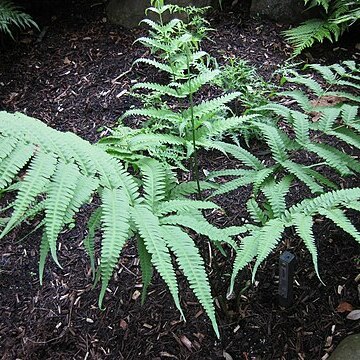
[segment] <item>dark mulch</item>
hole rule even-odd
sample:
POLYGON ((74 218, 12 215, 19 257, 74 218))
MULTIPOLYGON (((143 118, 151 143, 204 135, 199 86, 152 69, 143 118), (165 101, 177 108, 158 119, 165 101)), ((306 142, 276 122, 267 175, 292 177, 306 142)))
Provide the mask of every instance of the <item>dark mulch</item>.
MULTIPOLYGON (((221 340, 216 339, 208 320, 186 284, 181 278, 181 300, 188 322, 181 320, 160 277, 154 277, 146 304, 141 308, 138 293, 141 280, 136 250, 132 242, 126 246, 106 298, 104 311, 99 310, 97 303, 99 287, 93 288, 88 259, 81 246, 88 214, 85 208, 79 215, 76 227, 63 233, 59 242, 59 259, 63 269, 57 267, 49 260, 45 273, 43 287, 39 284, 37 267, 38 259, 39 232, 32 233, 30 224, 17 229, 0 243, 0 355, 2 359, 263 359, 321 359, 333 350, 334 346, 348 334, 359 331, 360 324, 346 319, 346 314, 337 312, 338 305, 345 300, 355 308, 360 308, 358 289, 355 278, 360 272, 359 247, 354 241, 320 217, 314 226, 318 241, 319 265, 324 287, 315 275, 310 255, 292 231, 287 232, 279 248, 272 254, 258 273, 255 284, 249 285, 250 267, 240 275, 236 287, 236 298, 228 301, 225 296, 229 282, 232 257, 224 258, 214 250, 209 253, 207 244, 198 238, 209 267, 210 279, 214 290, 221 340), (288 309, 279 308, 277 298, 279 253, 289 248, 298 258, 294 287, 295 303, 288 309)), ((47 28, 44 37, 38 42, 38 34, 30 31, 18 35, 18 42, 0 53, 0 109, 22 112, 40 119, 59 130, 72 131, 91 141, 98 139, 101 130, 114 125, 118 117, 135 102, 128 94, 132 81, 157 75, 140 69, 131 69, 132 62, 146 51, 140 46, 133 43, 142 31, 122 29, 108 24, 104 19, 101 3, 80 1, 66 9, 54 7, 53 13, 38 13, 39 23, 47 28)), ((210 20, 215 30, 205 47, 221 61, 223 55, 234 55, 250 60, 267 80, 290 53, 280 34, 284 26, 244 17, 239 3, 231 12, 213 14, 210 20)), ((242 223, 247 216, 244 206, 248 194, 245 189, 217 199, 228 215, 209 215, 219 226, 242 223)), ((359 58, 354 42, 350 39, 336 48, 316 48, 307 54, 320 62, 330 62, 348 58, 359 58)), ((215 153, 201 158, 202 167, 210 170, 222 165, 233 166, 230 160, 215 153)), ((292 197, 301 197, 302 188, 295 188, 292 197)), ((345 185, 358 185, 357 178, 345 185)), ((359 219, 353 215, 354 224, 359 227, 359 219)))

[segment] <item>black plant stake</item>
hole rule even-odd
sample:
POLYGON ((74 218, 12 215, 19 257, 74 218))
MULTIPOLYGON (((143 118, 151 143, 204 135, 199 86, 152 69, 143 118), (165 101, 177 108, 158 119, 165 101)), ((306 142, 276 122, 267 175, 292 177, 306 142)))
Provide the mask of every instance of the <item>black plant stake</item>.
POLYGON ((296 259, 295 255, 289 252, 290 251, 286 251, 280 256, 279 263, 279 302, 280 306, 285 307, 290 307, 293 302, 293 283, 295 268, 296 259))

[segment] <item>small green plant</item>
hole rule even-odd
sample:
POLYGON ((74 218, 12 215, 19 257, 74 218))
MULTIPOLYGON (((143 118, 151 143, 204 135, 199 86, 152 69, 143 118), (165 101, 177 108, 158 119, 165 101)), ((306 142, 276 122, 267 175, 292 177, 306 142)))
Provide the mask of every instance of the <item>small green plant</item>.
POLYGON ((322 42, 326 39, 332 42, 337 41, 344 32, 360 18, 360 5, 358 1, 342 0, 304 0, 305 4, 310 4, 310 8, 319 5, 322 9, 324 14, 322 18, 313 19, 306 21, 299 26, 284 32, 286 38, 294 47, 294 56, 298 55, 305 49, 310 47, 316 42, 322 42))
POLYGON ((23 29, 29 27, 33 26, 38 29, 37 24, 33 20, 30 15, 27 14, 20 10, 20 8, 11 1, 7 0, 0 0, 0 31, 8 35, 13 38, 12 28, 15 27, 23 29))
MULTIPOLYGON (((248 109, 264 105, 268 102, 268 98, 275 92, 275 86, 272 86, 260 76, 254 66, 250 65, 248 61, 236 58, 229 57, 225 59, 225 64, 218 67, 220 73, 214 80, 215 84, 227 92, 231 92, 235 91, 240 93, 239 98, 236 100, 242 105, 242 113, 247 113, 248 109)), ((235 111, 238 115, 241 109, 235 109, 235 111)))

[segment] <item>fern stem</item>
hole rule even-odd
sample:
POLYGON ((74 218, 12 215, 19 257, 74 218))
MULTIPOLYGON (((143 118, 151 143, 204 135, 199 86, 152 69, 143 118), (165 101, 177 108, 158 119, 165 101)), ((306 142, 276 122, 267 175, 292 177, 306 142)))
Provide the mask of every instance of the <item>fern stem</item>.
POLYGON ((321 163, 312 164, 305 167, 307 168, 311 168, 324 165, 328 165, 327 164, 326 162, 319 162, 321 163))
POLYGON ((189 51, 190 51, 188 45, 186 45, 187 70, 188 74, 189 90, 190 114, 191 119, 192 135, 192 142, 194 150, 193 159, 193 171, 195 175, 196 185, 197 183, 198 198, 201 199, 201 193, 199 177, 198 156, 197 157, 196 138, 195 125, 194 114, 194 107, 193 94, 191 84, 191 74, 190 70, 189 51))

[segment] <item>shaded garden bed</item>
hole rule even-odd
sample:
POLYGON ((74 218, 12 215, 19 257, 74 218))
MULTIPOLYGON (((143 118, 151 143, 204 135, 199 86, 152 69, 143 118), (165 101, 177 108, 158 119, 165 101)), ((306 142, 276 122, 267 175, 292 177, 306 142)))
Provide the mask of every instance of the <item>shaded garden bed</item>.
MULTIPOLYGON (((232 256, 225 258, 214 250, 209 254, 207 242, 199 238, 200 247, 211 265, 208 269, 215 299, 221 335, 221 340, 216 339, 208 319, 182 279, 181 300, 188 322, 182 321, 160 277, 155 277, 149 290, 149 296, 144 306, 140 307, 140 271, 135 247, 131 243, 127 245, 105 300, 106 311, 100 311, 97 304, 99 288, 93 290, 88 259, 82 248, 87 212, 84 208, 75 228, 62 234, 59 258, 65 269, 59 269, 50 260, 46 269, 44 285, 40 287, 37 273, 38 261, 39 234, 25 226, 16 230, 0 243, 0 354, 3 359, 105 359, 232 359, 321 358, 349 333, 359 331, 359 323, 346 320, 345 315, 335 310, 343 300, 359 308, 359 295, 355 278, 359 272, 359 246, 341 231, 319 217, 316 227, 319 251, 319 267, 325 286, 316 277, 310 255, 292 232, 288 232, 278 250, 270 256, 258 273, 255 284, 249 286, 250 268, 243 272, 236 285, 237 298, 229 301, 225 298, 231 271, 232 256), (286 310, 279 307, 277 302, 278 256, 284 249, 291 249, 298 257, 294 305, 286 310)), ((99 6, 56 15, 50 22, 47 16, 43 21, 47 29, 42 39, 32 32, 19 35, 19 43, 0 54, 0 109, 21 112, 40 119, 56 129, 73 132, 93 142, 109 127, 115 124, 118 117, 135 102, 127 94, 133 81, 156 78, 157 74, 131 68, 131 63, 145 52, 141 46, 132 44, 142 30, 127 31, 106 24, 99 6)), ((282 26, 226 13, 212 15, 211 23, 216 29, 205 48, 221 61, 223 55, 243 57, 256 66, 266 79, 285 61, 290 52, 280 36, 282 26)), ((223 225, 240 224, 247 215, 244 209, 246 195, 237 190, 216 200, 227 212, 209 215, 215 224, 223 225)), ((354 44, 350 41, 346 47, 311 53, 318 62, 330 62, 348 58, 359 59, 354 44)), ((212 171, 219 164, 231 166, 230 160, 215 152, 201 158, 202 167, 212 171)), ((358 180, 349 178, 345 185, 358 185, 358 180)), ((359 228, 359 220, 354 217, 354 224, 359 228)))

